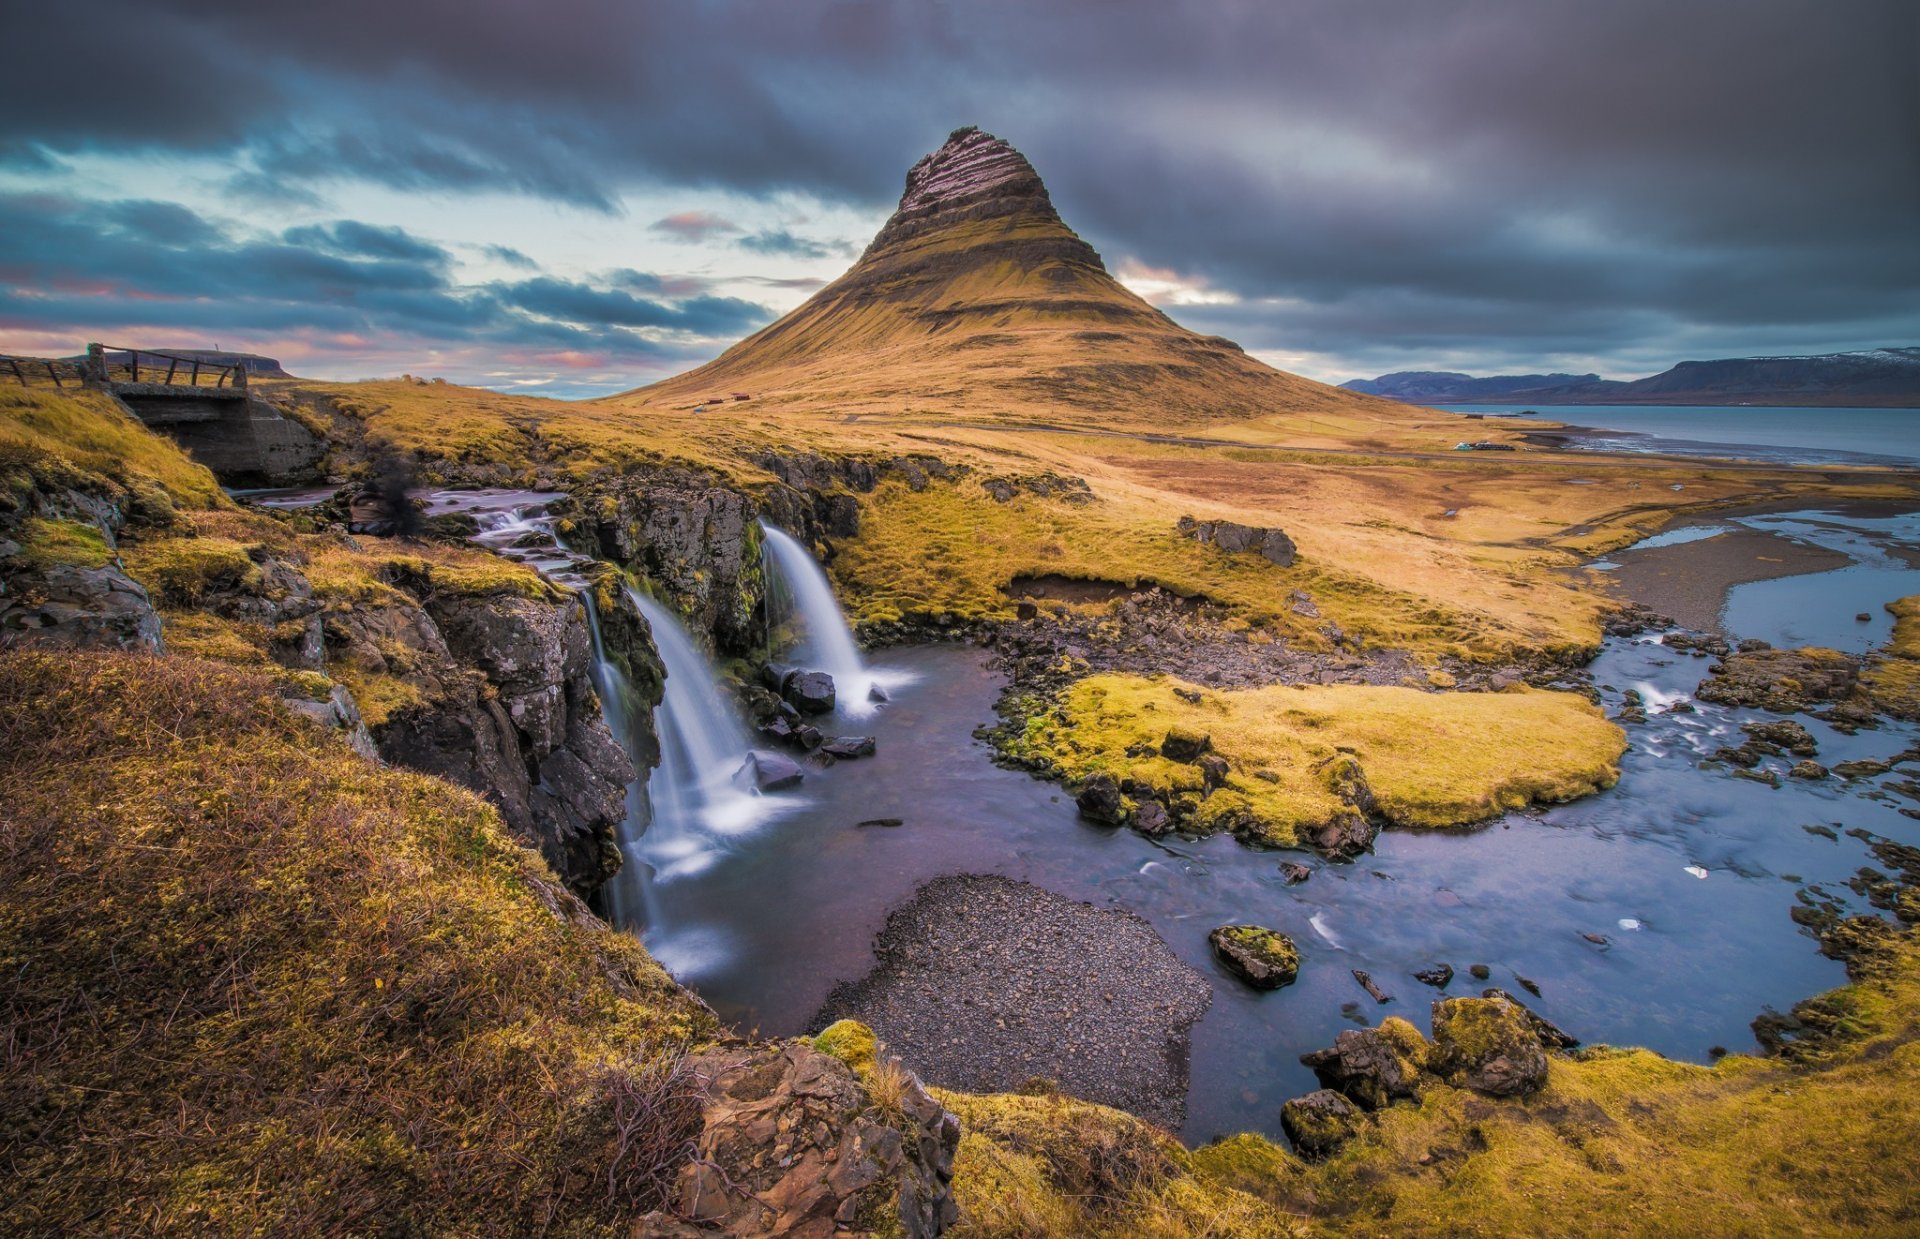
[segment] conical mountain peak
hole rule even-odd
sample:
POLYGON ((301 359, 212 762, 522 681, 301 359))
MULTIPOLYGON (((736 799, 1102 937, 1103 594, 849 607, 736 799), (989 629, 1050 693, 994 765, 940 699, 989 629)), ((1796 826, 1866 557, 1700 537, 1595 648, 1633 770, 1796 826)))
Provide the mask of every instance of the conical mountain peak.
POLYGON ((1055 222, 1059 221, 1042 179, 1028 160, 1008 143, 971 126, 955 131, 939 149, 921 159, 909 170, 898 209, 876 239, 875 248, 959 216, 974 218, 1033 213, 1055 222))
POLYGON ((928 407, 988 416, 1062 417, 1068 407, 1113 423, 1183 424, 1292 407, 1331 407, 1354 403, 1354 396, 1266 367, 1224 339, 1187 332, 1112 277, 1097 252, 1062 221, 1035 166, 1008 142, 972 127, 960 129, 909 169, 899 205, 852 268, 785 316, 693 372, 610 399, 641 406, 693 409, 719 394, 747 395, 758 409, 876 413, 928 407))

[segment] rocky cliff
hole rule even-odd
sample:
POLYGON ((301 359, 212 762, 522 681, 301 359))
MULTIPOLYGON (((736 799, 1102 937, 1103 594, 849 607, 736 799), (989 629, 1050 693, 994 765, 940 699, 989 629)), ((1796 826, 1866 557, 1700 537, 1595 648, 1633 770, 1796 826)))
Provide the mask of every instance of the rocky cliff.
MULTIPOLYGON (((178 511, 163 488, 72 467, 52 456, 20 454, 12 461, 0 499, 0 645, 207 654, 280 672, 285 699, 299 711, 341 727, 389 762, 447 778, 491 799, 515 833, 538 848, 567 886, 584 897, 605 882, 621 864, 615 841, 634 767, 608 727, 592 679, 589 635, 582 600, 479 552, 332 533, 304 534, 268 517, 219 508, 178 511)), ((617 591, 608 591, 606 627, 647 717, 661 682, 646 624, 617 591)), ((637 743, 644 760, 652 743, 644 729, 637 743)), ((102 406, 101 419, 125 417, 102 406)))

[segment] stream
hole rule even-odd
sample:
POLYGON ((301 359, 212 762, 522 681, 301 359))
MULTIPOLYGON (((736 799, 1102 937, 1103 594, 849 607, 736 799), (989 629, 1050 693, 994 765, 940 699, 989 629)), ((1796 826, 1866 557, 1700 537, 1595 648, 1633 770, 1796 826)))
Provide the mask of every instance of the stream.
MULTIPOLYGON (((1920 827, 1875 780, 1755 783, 1702 759, 1764 714, 1701 704, 1693 714, 1663 711, 1690 696, 1709 664, 1647 636, 1609 639, 1591 670, 1611 714, 1633 688, 1648 702, 1650 722, 1631 726, 1620 785, 1572 804, 1513 814, 1464 832, 1382 832, 1373 854, 1339 865, 1306 853, 1251 851, 1230 838, 1154 840, 1085 823, 1062 788, 995 765, 974 729, 990 722, 1003 681, 987 651, 960 645, 909 646, 866 657, 827 644, 855 684, 885 684, 885 703, 847 694, 822 731, 876 737, 876 756, 808 770, 801 788, 749 799, 687 756, 711 747, 709 766, 734 762, 744 739, 707 662, 674 620, 646 602, 670 675, 659 724, 668 758, 638 802, 629 853, 644 912, 634 917, 652 954, 744 1034, 802 1035, 834 984, 867 973, 886 913, 934 876, 964 872, 1000 874, 1146 917, 1177 954, 1212 982, 1214 1002, 1193 1033, 1185 1139, 1194 1142, 1245 1129, 1278 1136, 1280 1103, 1318 1086, 1298 1055, 1328 1045, 1341 1030, 1399 1014, 1425 1029, 1435 991, 1411 975, 1442 961, 1454 967, 1453 996, 1501 985, 1585 1042, 1644 1045, 1678 1059, 1709 1062, 1714 1050, 1754 1051, 1751 1019, 1844 982, 1844 975, 1788 917, 1805 885, 1863 911, 1845 881, 1872 858, 1847 827, 1920 843, 1920 827), (1216 925, 1251 920, 1289 933, 1303 955, 1298 982, 1274 993, 1252 991, 1215 964, 1205 938, 1216 925), (1377 1005, 1351 977, 1365 969, 1392 999, 1377 1005), (1312 878, 1288 886, 1280 861, 1306 861, 1312 878), (1490 980, 1471 979, 1470 964, 1488 965, 1490 980)), ((1789 578, 1788 601, 1819 596, 1846 573, 1885 572, 1869 588, 1883 590, 1908 572, 1900 547, 1920 545, 1917 518, 1887 518, 1869 528, 1825 512, 1754 518, 1853 555, 1849 568, 1789 578)), ((448 494, 433 505, 475 512, 488 544, 565 576, 567 552, 525 535, 540 524, 510 505, 548 498, 496 491, 486 500, 448 494)), ((1786 635, 1859 649, 1850 593, 1844 606, 1786 613, 1729 605, 1730 635, 1786 635)), ((1915 728, 1892 724, 1850 737, 1803 715, 1825 765, 1856 758, 1887 759, 1916 742, 1915 728)), ((795 542, 771 559, 790 578, 794 565, 795 542)))

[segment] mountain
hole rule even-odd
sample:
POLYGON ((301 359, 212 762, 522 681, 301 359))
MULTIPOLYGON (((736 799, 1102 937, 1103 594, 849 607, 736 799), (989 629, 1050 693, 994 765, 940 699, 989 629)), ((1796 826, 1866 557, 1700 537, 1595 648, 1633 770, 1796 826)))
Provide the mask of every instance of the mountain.
POLYGON ((1111 277, 1098 253, 1063 222, 1034 166, 1007 142, 968 127, 911 168, 897 209, 852 268, 793 311, 688 374, 608 398, 615 404, 684 408, 745 394, 760 408, 857 413, 950 413, 975 418, 1167 425, 1256 416, 1283 410, 1339 412, 1374 402, 1264 365, 1226 339, 1189 332, 1111 277))
POLYGON ((1664 372, 1632 381, 1601 380, 1596 376, 1540 375, 1479 378, 1448 372, 1399 372, 1371 380, 1353 380, 1341 386, 1411 403, 1503 403, 1537 405, 1589 405, 1594 404, 1920 407, 1920 348, 1907 347, 1807 356, 1772 356, 1681 362, 1664 372))
POLYGON ((1401 371, 1371 379, 1354 379, 1339 385, 1344 389, 1414 403, 1491 401, 1513 393, 1544 388, 1587 384, 1600 381, 1598 374, 1573 375, 1564 373, 1478 377, 1456 372, 1428 371, 1401 371))

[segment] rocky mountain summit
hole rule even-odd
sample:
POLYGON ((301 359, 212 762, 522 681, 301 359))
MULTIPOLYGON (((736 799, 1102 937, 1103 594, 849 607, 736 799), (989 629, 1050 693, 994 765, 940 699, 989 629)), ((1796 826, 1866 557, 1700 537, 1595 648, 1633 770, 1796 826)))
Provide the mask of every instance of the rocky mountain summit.
POLYGON ((793 311, 700 368, 668 381, 609 398, 620 405, 691 410, 724 393, 746 396, 755 410, 901 412, 910 407, 997 418, 1017 413, 1058 417, 1080 410, 1165 425, 1291 409, 1350 409, 1368 399, 1280 372, 1248 357, 1232 341, 1187 331, 1113 277, 1097 251, 1065 224, 1035 166, 1009 143, 975 128, 962 128, 910 169, 899 206, 852 268, 793 311))

